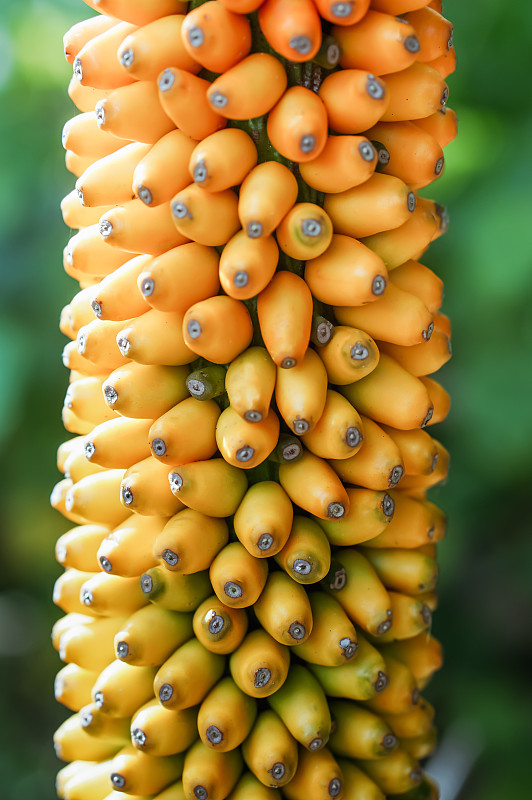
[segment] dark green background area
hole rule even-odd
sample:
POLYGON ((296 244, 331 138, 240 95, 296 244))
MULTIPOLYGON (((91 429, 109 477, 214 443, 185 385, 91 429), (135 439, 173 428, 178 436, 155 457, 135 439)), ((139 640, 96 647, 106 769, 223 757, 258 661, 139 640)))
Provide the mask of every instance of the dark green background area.
MULTIPOLYGON (((445 174, 427 193, 448 207, 452 223, 448 234, 436 242, 423 260, 443 277, 446 287, 444 310, 452 318, 454 356, 439 376, 454 397, 448 422, 432 430, 452 452, 452 471, 447 486, 434 491, 432 499, 443 506, 451 518, 447 538, 438 550, 441 565, 440 604, 432 630, 444 643, 447 662, 426 693, 437 708, 442 735, 458 728, 482 753, 461 797, 465 800, 495 800, 526 797, 529 784, 529 726, 530 710, 532 538, 529 531, 532 430, 530 353, 532 341, 532 161, 530 157, 532 114, 528 88, 532 5, 486 0, 480 3, 446 0, 444 12, 454 22, 459 71, 450 80, 450 104, 459 115, 459 139, 447 147, 445 174)), ((59 312, 76 290, 76 284, 62 273, 62 249, 69 237, 59 212, 59 200, 73 188, 73 177, 66 171, 60 142, 62 125, 75 111, 65 92, 71 71, 62 56, 62 33, 89 12, 81 0, 3 0, 0 27, 0 248, 1 258, 0 333, 1 571, 0 608, 0 771, 3 795, 13 800, 53 800, 56 762, 51 743, 52 733, 68 713, 53 700, 53 675, 61 665, 49 642, 49 631, 59 612, 51 603, 52 583, 61 572, 54 559, 54 539, 71 526, 48 506, 48 495, 60 476, 55 469, 55 449, 65 436, 59 415, 68 379, 60 357, 65 340, 58 331, 59 312)))

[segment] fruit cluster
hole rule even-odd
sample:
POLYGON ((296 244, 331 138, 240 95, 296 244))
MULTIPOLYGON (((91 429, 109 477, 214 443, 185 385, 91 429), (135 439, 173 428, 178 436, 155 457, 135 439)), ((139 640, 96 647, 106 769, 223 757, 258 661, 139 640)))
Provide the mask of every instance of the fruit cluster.
POLYGON ((53 643, 66 665, 56 677, 56 698, 74 713, 55 734, 56 754, 68 763, 57 776, 58 795, 65 800, 116 800, 124 794, 139 800, 330 800, 427 799, 439 794, 419 764, 434 748, 433 708, 420 694, 441 661, 441 646, 430 634, 437 576, 436 544, 445 535, 445 516, 425 495, 447 475, 448 452, 428 431, 448 414, 449 396, 431 375, 450 358, 448 317, 441 313, 442 280, 417 260, 448 225, 444 208, 418 193, 443 172, 443 148, 456 134, 456 116, 447 106, 446 76, 455 68, 451 24, 441 15, 441 3, 422 0, 178 0, 85 0, 98 14, 74 26, 65 37, 65 53, 74 70, 68 93, 80 112, 64 125, 67 167, 78 179, 62 205, 64 220, 75 232, 64 250, 64 269, 81 287, 61 315, 60 329, 69 339, 62 357, 71 374, 62 417, 72 437, 58 448, 58 466, 64 477, 52 491, 52 505, 76 526, 58 539, 56 557, 65 570, 55 584, 54 601, 66 614, 54 625, 53 643))

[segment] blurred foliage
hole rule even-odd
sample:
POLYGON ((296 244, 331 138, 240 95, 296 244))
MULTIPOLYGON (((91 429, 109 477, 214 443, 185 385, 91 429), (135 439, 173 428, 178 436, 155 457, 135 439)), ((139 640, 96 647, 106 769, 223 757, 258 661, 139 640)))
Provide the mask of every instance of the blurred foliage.
MULTIPOLYGON (((530 350, 532 342, 530 306, 532 285, 532 166, 528 146, 532 129, 532 107, 525 101, 524 77, 528 74, 530 51, 525 32, 532 27, 532 5, 483 0, 482 5, 446 0, 443 11, 454 22, 459 71, 450 78, 450 104, 459 115, 459 138, 446 149, 446 173, 427 193, 450 208, 451 226, 447 236, 437 241, 423 260, 446 280, 445 311, 453 321, 454 356, 439 376, 454 397, 450 419, 434 431, 452 452, 452 472, 447 486, 434 490, 432 498, 450 514, 448 538, 438 549, 441 566, 440 607, 434 621, 434 634, 445 643, 446 663, 427 691, 437 708, 442 732, 458 719, 475 726, 485 748, 462 796, 466 800, 497 800, 501 797, 525 797, 528 784, 528 728, 530 708, 532 542, 526 509, 532 435, 530 350)), ((51 744, 52 733, 67 713, 53 701, 53 674, 61 665, 47 638, 53 621, 60 615, 50 600, 53 581, 61 571, 54 560, 54 539, 71 526, 48 507, 48 496, 58 477, 54 451, 65 436, 59 414, 68 379, 59 356, 65 342, 57 328, 60 309, 76 291, 76 284, 62 273, 61 250, 69 236, 60 218, 59 201, 72 187, 73 177, 65 171, 60 136, 63 123, 76 112, 65 93, 71 70, 62 58, 62 33, 89 10, 79 0, 3 0, 0 27, 0 66, 2 185, 0 195, 1 291, 0 298, 0 444, 3 452, 0 508, 2 576, 0 595, 0 673, 4 724, 0 730, 0 768, 4 793, 14 800, 55 798, 53 781, 58 765, 51 744)))

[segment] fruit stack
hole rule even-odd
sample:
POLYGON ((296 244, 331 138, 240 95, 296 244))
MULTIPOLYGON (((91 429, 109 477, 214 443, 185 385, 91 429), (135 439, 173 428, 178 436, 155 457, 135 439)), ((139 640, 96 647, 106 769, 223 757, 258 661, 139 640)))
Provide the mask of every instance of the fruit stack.
POLYGON ((451 25, 441 14, 441 3, 424 0, 211 0, 85 0, 98 14, 74 26, 65 37, 65 55, 75 71, 68 92, 79 112, 63 128, 67 167, 78 179, 61 206, 65 222, 74 232, 64 251, 64 269, 81 287, 61 315, 60 329, 69 339, 62 358, 71 375, 62 417, 72 437, 58 448, 58 466, 64 476, 52 492, 52 504, 75 526, 59 538, 56 553, 64 572, 55 583, 54 600, 65 613, 53 630, 53 641, 64 663, 55 685, 57 699, 73 712, 54 735, 57 755, 68 764, 58 773, 57 794, 66 800, 115 800, 124 796, 162 800, 365 800, 437 797, 437 789, 419 764, 434 748, 433 708, 420 694, 441 661, 441 647, 430 633, 437 575, 436 544, 445 534, 445 516, 425 495, 447 475, 448 452, 429 432, 448 414, 449 395, 431 376, 449 357, 449 322, 441 312, 442 280, 418 259, 447 226, 446 210, 420 192, 443 172, 443 147, 455 136, 456 116, 447 106, 446 76, 455 68, 451 25))

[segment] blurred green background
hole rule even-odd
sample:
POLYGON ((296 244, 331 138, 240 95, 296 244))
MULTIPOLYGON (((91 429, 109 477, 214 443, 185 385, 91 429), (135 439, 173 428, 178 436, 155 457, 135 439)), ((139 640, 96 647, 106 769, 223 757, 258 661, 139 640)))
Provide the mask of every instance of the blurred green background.
MULTIPOLYGON (((434 491, 432 499, 443 506, 451 518, 447 539, 440 547, 440 605, 432 630, 444 643, 447 662, 426 693, 437 708, 440 728, 445 734, 457 721, 483 750, 461 796, 465 800, 495 800, 526 797, 529 784, 530 659, 532 647, 532 542, 528 515, 532 436, 530 352, 532 341, 532 160, 530 156, 532 109, 526 88, 530 51, 525 32, 532 29, 532 5, 485 0, 480 5, 446 0, 443 13, 454 22, 459 71, 450 80, 450 104, 459 114, 459 138, 446 149, 447 170, 429 193, 450 210, 451 229, 422 260, 444 277, 446 288, 444 311, 452 317, 454 356, 439 376, 453 396, 452 414, 435 432, 452 452, 452 473, 446 486, 434 491)), ((60 615, 51 602, 52 584, 61 571, 54 560, 54 539, 71 526, 48 506, 48 495, 59 476, 55 468, 55 449, 65 436, 59 417, 68 377, 59 357, 65 341, 58 330, 59 311, 76 291, 76 284, 62 273, 62 249, 69 237, 59 212, 59 200, 72 189, 74 178, 65 170, 61 138, 62 124, 76 112, 65 93, 71 71, 62 56, 62 34, 72 23, 88 15, 82 0, 3 0, 0 23, 1 171, 0 212, 1 267, 0 320, 0 437, 2 479, 0 505, 2 582, 0 594, 0 771, 3 794, 13 800, 54 799, 54 775, 59 766, 51 745, 52 733, 68 713, 53 700, 53 674, 61 665, 48 640, 53 621, 60 615)))

